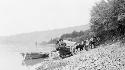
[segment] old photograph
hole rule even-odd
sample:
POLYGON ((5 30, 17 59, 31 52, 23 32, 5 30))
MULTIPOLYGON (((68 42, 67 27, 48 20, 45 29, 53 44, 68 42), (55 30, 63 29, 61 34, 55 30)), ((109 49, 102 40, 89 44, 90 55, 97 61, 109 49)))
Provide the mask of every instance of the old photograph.
POLYGON ((125 14, 125 0, 0 0, 0 70, 125 70, 125 14))

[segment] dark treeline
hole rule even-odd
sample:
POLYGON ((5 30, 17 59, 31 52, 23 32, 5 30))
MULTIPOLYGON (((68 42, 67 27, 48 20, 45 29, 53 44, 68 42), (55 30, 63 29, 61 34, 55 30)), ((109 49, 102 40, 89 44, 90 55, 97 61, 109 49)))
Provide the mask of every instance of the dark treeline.
POLYGON ((94 34, 91 33, 91 30, 85 30, 87 31, 82 31, 78 32, 74 31, 71 33, 64 34, 59 37, 61 38, 56 38, 52 39, 47 43, 51 44, 56 43, 57 40, 60 39, 69 39, 76 42, 80 42, 87 39, 88 38, 92 38, 90 37, 94 34))
POLYGON ((74 38, 84 35, 84 32, 82 31, 78 32, 74 31, 71 33, 67 34, 63 34, 60 38, 64 39, 65 38, 74 38))

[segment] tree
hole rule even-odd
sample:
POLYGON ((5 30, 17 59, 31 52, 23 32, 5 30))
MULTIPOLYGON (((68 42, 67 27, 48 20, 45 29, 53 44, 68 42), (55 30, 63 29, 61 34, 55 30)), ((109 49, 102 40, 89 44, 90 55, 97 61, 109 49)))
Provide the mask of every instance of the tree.
POLYGON ((96 34, 104 32, 102 31, 118 30, 119 33, 124 32, 125 28, 124 29, 125 25, 125 14, 124 16, 125 12, 125 0, 110 0, 104 1, 106 0, 101 0, 100 2, 95 4, 96 5, 92 7, 94 8, 91 10, 91 17, 90 21, 91 25, 91 30, 96 34))

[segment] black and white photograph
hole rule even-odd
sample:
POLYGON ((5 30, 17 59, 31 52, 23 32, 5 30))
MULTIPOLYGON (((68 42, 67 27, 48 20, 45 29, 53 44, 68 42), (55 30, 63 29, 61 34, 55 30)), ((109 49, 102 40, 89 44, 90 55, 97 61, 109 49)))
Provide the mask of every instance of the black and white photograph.
POLYGON ((125 0, 0 0, 0 70, 125 70, 125 0))

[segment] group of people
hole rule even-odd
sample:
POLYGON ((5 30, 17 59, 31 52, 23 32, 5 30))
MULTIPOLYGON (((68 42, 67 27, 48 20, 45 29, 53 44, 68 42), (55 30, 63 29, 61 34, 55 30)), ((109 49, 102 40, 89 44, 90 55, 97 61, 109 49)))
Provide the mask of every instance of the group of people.
POLYGON ((61 58, 62 56, 66 57, 68 54, 70 56, 75 54, 76 52, 84 50, 89 51, 87 50, 92 49, 96 47, 97 41, 99 41, 99 38, 95 37, 92 37, 92 38, 82 41, 79 43, 71 41, 60 39, 58 40, 56 44, 57 45, 57 49, 56 47, 57 51, 59 51, 61 58))
POLYGON ((96 44, 98 40, 99 42, 99 38, 95 37, 91 37, 93 38, 87 39, 86 40, 79 42, 81 43, 71 41, 70 39, 70 41, 68 40, 59 39, 56 44, 57 45, 56 50, 49 53, 50 54, 46 53, 48 54, 36 53, 22 53, 22 56, 26 59, 24 60, 33 59, 43 58, 50 57, 50 59, 54 59, 52 58, 56 59, 61 58, 59 57, 64 58, 69 57, 75 55, 73 54, 77 54, 77 52, 84 50, 89 51, 87 50, 92 49, 96 47, 96 44))

